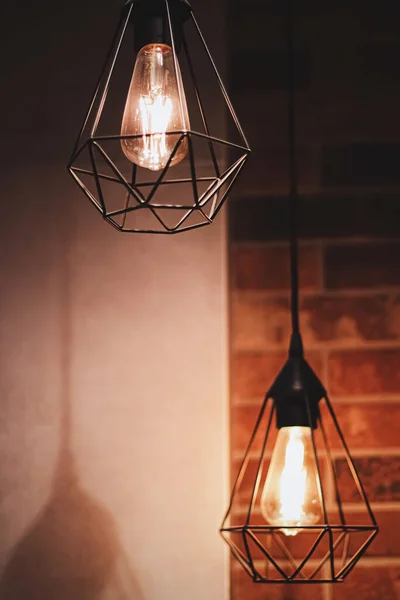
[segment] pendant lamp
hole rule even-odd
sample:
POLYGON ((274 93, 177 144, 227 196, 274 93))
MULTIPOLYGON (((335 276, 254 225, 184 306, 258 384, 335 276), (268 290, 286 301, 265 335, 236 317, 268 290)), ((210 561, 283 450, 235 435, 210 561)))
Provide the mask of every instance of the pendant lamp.
POLYGON ((81 128, 67 169, 81 189, 107 222, 120 231, 152 233, 175 233, 208 225, 216 217, 236 179, 246 162, 250 149, 221 78, 188 1, 184 0, 128 0, 125 5, 94 94, 81 128), (222 138, 215 132, 225 120, 229 138, 222 138))
POLYGON ((298 198, 296 156, 295 92, 294 87, 294 35, 293 0, 288 0, 288 128, 289 134, 291 298, 292 332, 287 360, 266 394, 232 492, 230 503, 221 528, 221 535, 229 545, 233 556, 256 583, 327 583, 343 581, 364 554, 378 532, 377 524, 325 388, 305 358, 299 322, 298 251, 297 226, 298 198), (348 499, 358 503, 357 518, 349 510, 348 499))

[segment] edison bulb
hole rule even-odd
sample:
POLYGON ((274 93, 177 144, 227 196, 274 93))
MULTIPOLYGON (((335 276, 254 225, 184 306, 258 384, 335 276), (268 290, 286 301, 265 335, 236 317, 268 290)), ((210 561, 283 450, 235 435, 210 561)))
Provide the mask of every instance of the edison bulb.
MULTIPOLYGON (((134 164, 155 171, 162 170, 167 163, 180 137, 179 133, 173 133, 190 130, 187 107, 178 63, 174 64, 174 56, 171 48, 165 44, 148 44, 139 51, 133 73, 124 112, 121 130, 121 135, 138 137, 122 139, 121 144, 125 156, 134 164)), ((170 163, 171 167, 182 161, 188 152, 187 138, 183 138, 170 163)))
POLYGON ((321 516, 321 501, 317 467, 313 449, 311 429, 307 427, 294 427, 284 427, 279 430, 261 498, 261 511, 267 522, 274 526, 280 527, 283 533, 288 536, 296 535, 300 529, 288 529, 287 527, 299 527, 316 524, 321 516))

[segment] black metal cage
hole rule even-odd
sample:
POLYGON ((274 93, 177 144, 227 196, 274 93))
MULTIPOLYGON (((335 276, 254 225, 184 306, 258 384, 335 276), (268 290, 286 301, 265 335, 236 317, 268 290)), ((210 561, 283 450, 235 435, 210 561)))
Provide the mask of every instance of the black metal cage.
POLYGON ((250 150, 244 134, 212 57, 190 6, 186 0, 129 0, 123 8, 120 20, 68 166, 69 171, 81 189, 104 218, 119 231, 153 233, 174 233, 204 226, 211 223, 221 208, 232 186, 247 160, 250 150), (172 135, 173 147, 168 159, 157 173, 129 161, 121 150, 121 141, 150 138, 154 133, 127 135, 121 134, 121 122, 136 53, 149 41, 168 44, 173 54, 173 68, 178 84, 180 106, 187 101, 190 126, 163 132, 166 140, 172 135), (174 157, 183 144, 187 149, 187 155, 180 164, 173 166, 174 157), (229 131, 229 140, 218 134, 222 127, 223 131, 229 131))
MULTIPOLYGON (((343 581, 358 561, 365 553, 378 531, 377 524, 326 391, 313 371, 301 354, 297 352, 297 356, 291 355, 266 395, 233 489, 230 504, 221 528, 221 534, 229 545, 233 555, 256 583, 327 583, 343 581), (276 437, 277 427, 296 424, 311 428, 312 452, 317 476, 321 505, 321 518, 313 525, 292 526, 273 526, 264 518, 260 505, 276 437)), ((292 491, 296 493, 294 481, 292 491)))

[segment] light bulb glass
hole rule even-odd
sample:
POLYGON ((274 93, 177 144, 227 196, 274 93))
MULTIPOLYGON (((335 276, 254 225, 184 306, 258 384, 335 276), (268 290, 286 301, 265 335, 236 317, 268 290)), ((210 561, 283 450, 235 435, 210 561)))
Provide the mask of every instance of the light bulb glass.
MULTIPOLYGON (((134 164, 155 171, 163 170, 180 137, 176 132, 186 131, 190 129, 187 107, 178 63, 174 64, 174 56, 171 48, 165 44, 148 44, 139 51, 133 73, 124 112, 121 130, 121 135, 139 137, 121 140, 122 149, 126 157, 134 164)), ((182 161, 188 152, 188 143, 185 137, 177 149, 169 165, 175 165, 182 161)))
POLYGON ((321 499, 318 472, 312 441, 311 429, 307 427, 297 427, 284 427, 279 430, 261 498, 261 511, 267 522, 274 526, 281 527, 284 534, 290 536, 296 535, 301 529, 290 529, 286 527, 297 527, 315 525, 321 517, 321 499))

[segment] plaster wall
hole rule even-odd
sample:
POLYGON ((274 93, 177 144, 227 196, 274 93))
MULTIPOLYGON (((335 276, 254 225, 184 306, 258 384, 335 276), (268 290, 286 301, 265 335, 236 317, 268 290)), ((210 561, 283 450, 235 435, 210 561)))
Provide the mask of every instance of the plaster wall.
MULTIPOLYGON (((57 7, 44 1, 32 6, 8 7, 9 28, 16 33, 5 40, 12 64, 5 74, 6 90, 2 102, 6 119, 0 171, 2 185, 0 331, 0 598, 7 600, 101 600, 201 600, 220 600, 227 597, 227 557, 217 532, 227 498, 227 358, 225 220, 222 214, 214 225, 198 232, 167 237, 121 235, 103 222, 65 172, 64 166, 99 66, 99 52, 103 54, 118 10, 111 2, 73 2, 57 7)), ((212 7, 215 29, 204 29, 221 66, 224 59, 223 4, 204 3, 196 8, 201 24, 212 7)))

